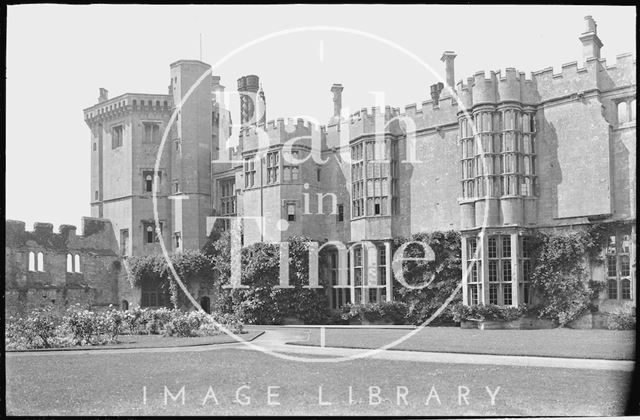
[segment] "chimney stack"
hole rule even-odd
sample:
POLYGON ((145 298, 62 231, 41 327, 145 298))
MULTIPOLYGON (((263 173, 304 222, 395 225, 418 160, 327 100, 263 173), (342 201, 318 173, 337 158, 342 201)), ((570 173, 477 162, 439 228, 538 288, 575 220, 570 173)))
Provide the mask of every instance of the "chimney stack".
POLYGON ((439 83, 430 86, 431 93, 431 97, 433 101, 433 105, 434 107, 438 106, 440 94, 444 87, 444 84, 441 82, 437 82, 439 83))
MULTIPOLYGON (((259 78, 255 75, 247 75, 249 76, 244 76, 238 79, 238 91, 240 95, 241 117, 241 124, 245 125, 249 124, 254 125, 263 117, 255 115, 256 111, 256 107, 257 95, 259 87, 259 78)), ((262 110, 263 116, 264 114, 264 110, 262 110)))
POLYGON ((107 101, 109 99, 108 96, 108 91, 104 88, 99 88, 99 96, 98 101, 99 103, 107 101))
POLYGON ((455 90, 455 83, 454 64, 454 60, 457 55, 452 51, 445 51, 441 57, 441 61, 445 62, 446 82, 449 87, 455 90))
POLYGON ((600 59, 600 51, 603 45, 602 41, 600 39, 597 34, 597 25, 594 19, 590 15, 584 17, 586 25, 585 32, 583 32, 579 38, 583 45, 583 57, 585 61, 592 58, 600 59))
POLYGON ((342 96, 343 86, 340 84, 333 84, 331 88, 331 92, 333 93, 334 111, 334 117, 339 118, 341 113, 342 105, 342 96))

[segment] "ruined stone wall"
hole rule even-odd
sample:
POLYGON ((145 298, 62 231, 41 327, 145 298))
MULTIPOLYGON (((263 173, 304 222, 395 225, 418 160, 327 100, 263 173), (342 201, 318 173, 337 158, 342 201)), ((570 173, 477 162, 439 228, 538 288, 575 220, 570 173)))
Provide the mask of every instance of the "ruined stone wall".
POLYGON ((83 236, 76 235, 76 226, 61 225, 58 233, 53 233, 53 226, 48 223, 35 223, 33 231, 26 231, 24 222, 7 220, 5 226, 6 232, 5 255, 5 315, 24 315, 33 309, 51 306, 55 311, 61 313, 69 306, 77 303, 92 309, 102 309, 111 304, 118 307, 124 298, 131 302, 133 292, 126 275, 126 270, 118 252, 118 246, 111 224, 108 220, 84 217, 83 222, 83 236), (34 264, 30 267, 29 254, 33 253, 34 264), (68 254, 73 261, 70 266, 67 260, 68 254), (76 255, 80 259, 76 265, 76 255))

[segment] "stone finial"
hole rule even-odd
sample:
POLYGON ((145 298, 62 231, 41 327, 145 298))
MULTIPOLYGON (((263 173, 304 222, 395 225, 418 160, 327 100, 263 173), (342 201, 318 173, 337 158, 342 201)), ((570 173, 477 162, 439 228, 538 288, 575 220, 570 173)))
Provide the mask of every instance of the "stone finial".
POLYGON ((342 96, 343 86, 340 84, 333 84, 331 88, 331 92, 333 93, 334 111, 334 117, 340 117, 341 110, 342 106, 342 96))

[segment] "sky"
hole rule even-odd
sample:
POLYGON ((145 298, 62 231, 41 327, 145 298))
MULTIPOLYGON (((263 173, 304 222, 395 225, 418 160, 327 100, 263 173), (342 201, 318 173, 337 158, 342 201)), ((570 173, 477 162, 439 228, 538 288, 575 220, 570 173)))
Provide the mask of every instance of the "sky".
POLYGON ((478 71, 495 71, 511 67, 527 73, 551 67, 558 73, 562 64, 583 59, 579 36, 585 29, 584 15, 592 15, 598 24, 598 34, 604 44, 602 55, 610 66, 618 54, 635 52, 636 9, 628 6, 513 6, 329 5, 201 6, 20 5, 7 7, 6 175, 6 219, 26 221, 28 229, 36 222, 80 225, 81 217, 90 215, 90 132, 83 119, 83 109, 96 104, 100 86, 108 89, 111 98, 124 93, 166 93, 169 82, 169 64, 180 59, 199 59, 215 66, 213 70, 227 90, 236 89, 239 76, 254 74, 259 75, 267 100, 267 119, 309 116, 325 124, 334 109, 330 87, 334 82, 344 85, 343 106, 353 111, 376 105, 376 97, 384 96, 384 103, 399 108, 430 99, 429 86, 444 79, 443 50, 455 50, 455 81, 468 78, 478 71), (263 40, 268 35, 296 28, 308 28, 263 40))

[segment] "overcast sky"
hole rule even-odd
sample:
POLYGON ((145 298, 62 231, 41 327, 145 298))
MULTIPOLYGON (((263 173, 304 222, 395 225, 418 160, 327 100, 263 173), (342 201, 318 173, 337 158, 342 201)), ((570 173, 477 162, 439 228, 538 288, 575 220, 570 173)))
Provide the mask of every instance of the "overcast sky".
POLYGON ((429 86, 445 76, 440 58, 444 50, 456 51, 456 81, 473 75, 477 70, 500 70, 510 66, 527 73, 553 66, 558 73, 563 62, 582 61, 579 36, 585 29, 584 15, 592 15, 597 22, 599 35, 604 44, 602 55, 612 65, 617 54, 635 51, 635 7, 555 6, 94 6, 26 5, 8 7, 7 49, 6 218, 26 221, 28 228, 36 221, 80 225, 80 217, 90 215, 90 133, 81 110, 96 103, 100 86, 108 89, 111 98, 126 92, 166 94, 169 81, 169 63, 181 59, 200 59, 200 35, 202 39, 202 60, 212 64, 251 41, 275 32, 298 27, 329 26, 358 30, 392 42, 421 58, 440 75, 428 71, 403 52, 365 36, 335 31, 308 31, 275 37, 241 50, 213 71, 228 89, 235 88, 240 75, 257 74, 261 78, 267 101, 267 119, 304 115, 312 116, 324 124, 332 114, 331 83, 343 83, 343 106, 355 111, 375 104, 373 92, 384 92, 387 105, 401 107, 429 99, 429 86))

